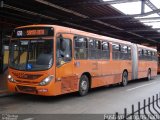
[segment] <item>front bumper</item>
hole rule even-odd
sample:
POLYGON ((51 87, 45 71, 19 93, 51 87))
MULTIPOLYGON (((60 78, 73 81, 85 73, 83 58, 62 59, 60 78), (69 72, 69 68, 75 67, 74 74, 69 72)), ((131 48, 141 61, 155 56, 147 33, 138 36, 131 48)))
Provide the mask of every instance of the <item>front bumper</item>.
POLYGON ((9 82, 8 83, 8 88, 10 92, 24 93, 29 94, 37 95, 48 96, 55 96, 53 89, 49 89, 52 87, 50 85, 44 86, 34 86, 21 84, 17 84, 9 82))

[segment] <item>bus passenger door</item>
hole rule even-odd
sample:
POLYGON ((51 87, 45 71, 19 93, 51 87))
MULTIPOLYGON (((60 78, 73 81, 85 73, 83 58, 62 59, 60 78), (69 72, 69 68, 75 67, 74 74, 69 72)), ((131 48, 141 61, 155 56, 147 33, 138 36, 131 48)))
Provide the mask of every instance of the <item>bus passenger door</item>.
POLYGON ((91 71, 92 79, 92 83, 91 87, 96 87, 101 86, 103 81, 102 81, 101 77, 102 73, 101 75, 102 70, 101 72, 101 67, 102 61, 100 60, 101 58, 101 41, 93 39, 89 39, 89 44, 88 42, 89 46, 89 62, 91 71))
POLYGON ((62 87, 59 88, 62 94, 64 93, 68 93, 76 90, 77 86, 75 83, 75 76, 73 74, 73 67, 74 65, 72 57, 72 40, 73 36, 70 34, 59 34, 57 35, 56 46, 56 82, 61 82, 60 86, 62 87))

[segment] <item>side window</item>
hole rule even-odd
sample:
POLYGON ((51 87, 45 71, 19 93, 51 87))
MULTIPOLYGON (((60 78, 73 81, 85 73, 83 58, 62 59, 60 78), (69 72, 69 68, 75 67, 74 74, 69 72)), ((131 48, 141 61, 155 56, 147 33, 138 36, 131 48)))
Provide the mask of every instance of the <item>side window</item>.
POLYGON ((75 54, 75 59, 88 59, 88 45, 87 38, 79 36, 77 37, 78 36, 74 37, 74 41, 75 45, 74 44, 75 51, 74 56, 75 54))
POLYGON ((100 41, 90 38, 88 42, 89 50, 89 59, 97 59, 101 58, 101 41, 100 41))
POLYGON ((113 42, 112 47, 113 51, 120 51, 120 45, 118 44, 114 44, 113 42))
POLYGON ((151 51, 148 50, 148 59, 151 61, 158 61, 158 59, 157 52, 151 51))
POLYGON ((57 42, 56 46, 57 44, 56 51, 56 62, 57 66, 59 66, 65 64, 67 62, 71 61, 72 57, 72 43, 70 39, 66 38, 59 37, 61 38, 57 38, 57 42))
POLYGON ((151 61, 152 59, 152 55, 151 51, 148 50, 148 60, 151 61))
POLYGON ((154 52, 154 61, 158 61, 158 57, 157 52, 154 52))
POLYGON ((117 60, 120 58, 120 45, 118 44, 113 43, 112 46, 112 59, 117 60))
POLYGON ((128 59, 131 60, 131 48, 132 47, 128 46, 128 59))
POLYGON ((96 59, 95 54, 96 50, 95 49, 95 40, 91 39, 90 38, 88 42, 89 48, 89 59, 96 59))
POLYGON ((142 60, 143 58, 143 49, 139 48, 138 50, 138 54, 139 60, 142 60))
POLYGON ((123 53, 127 53, 129 51, 127 49, 129 48, 125 45, 121 45, 121 52, 123 53))
POLYGON ((148 50, 148 56, 151 56, 151 51, 148 50))
POLYGON ((151 51, 151 59, 153 62, 154 58, 154 53, 155 52, 151 51))
POLYGON ((152 58, 152 61, 158 61, 158 57, 157 52, 153 52, 152 50, 151 54, 152 54, 151 60, 152 58))
POLYGON ((102 51, 101 58, 104 59, 110 59, 110 54, 109 47, 109 43, 104 41, 102 43, 102 51))
POLYGON ((121 45, 120 54, 120 59, 125 60, 129 59, 128 58, 128 46, 124 45, 121 45))
POLYGON ((139 60, 153 61, 155 60, 156 62, 157 60, 156 52, 151 51, 146 49, 139 48, 138 51, 139 60))
POLYGON ((143 53, 143 60, 148 60, 148 50, 145 50, 144 48, 143 53))
POLYGON ((101 41, 95 40, 95 59, 100 59, 101 57, 101 41))
POLYGON ((143 55, 146 56, 147 56, 148 52, 147 50, 143 50, 143 55))

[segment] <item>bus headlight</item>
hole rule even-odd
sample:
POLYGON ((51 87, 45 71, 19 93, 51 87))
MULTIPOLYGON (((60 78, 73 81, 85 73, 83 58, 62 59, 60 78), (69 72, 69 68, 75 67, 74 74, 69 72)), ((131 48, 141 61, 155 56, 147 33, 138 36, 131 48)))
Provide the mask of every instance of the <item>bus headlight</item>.
POLYGON ((55 76, 51 75, 49 76, 40 82, 39 85, 42 86, 48 85, 54 77, 55 76))
POLYGON ((8 80, 11 82, 16 82, 11 75, 8 75, 8 80))

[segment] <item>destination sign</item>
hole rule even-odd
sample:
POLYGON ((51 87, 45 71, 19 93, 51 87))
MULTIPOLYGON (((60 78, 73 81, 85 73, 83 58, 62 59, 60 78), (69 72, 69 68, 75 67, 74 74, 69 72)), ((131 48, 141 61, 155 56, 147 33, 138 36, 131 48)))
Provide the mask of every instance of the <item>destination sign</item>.
POLYGON ((33 27, 29 28, 19 28, 14 30, 13 33, 12 37, 15 38, 21 38, 24 37, 22 38, 29 37, 40 37, 49 36, 53 36, 54 34, 53 28, 49 27, 33 27))

